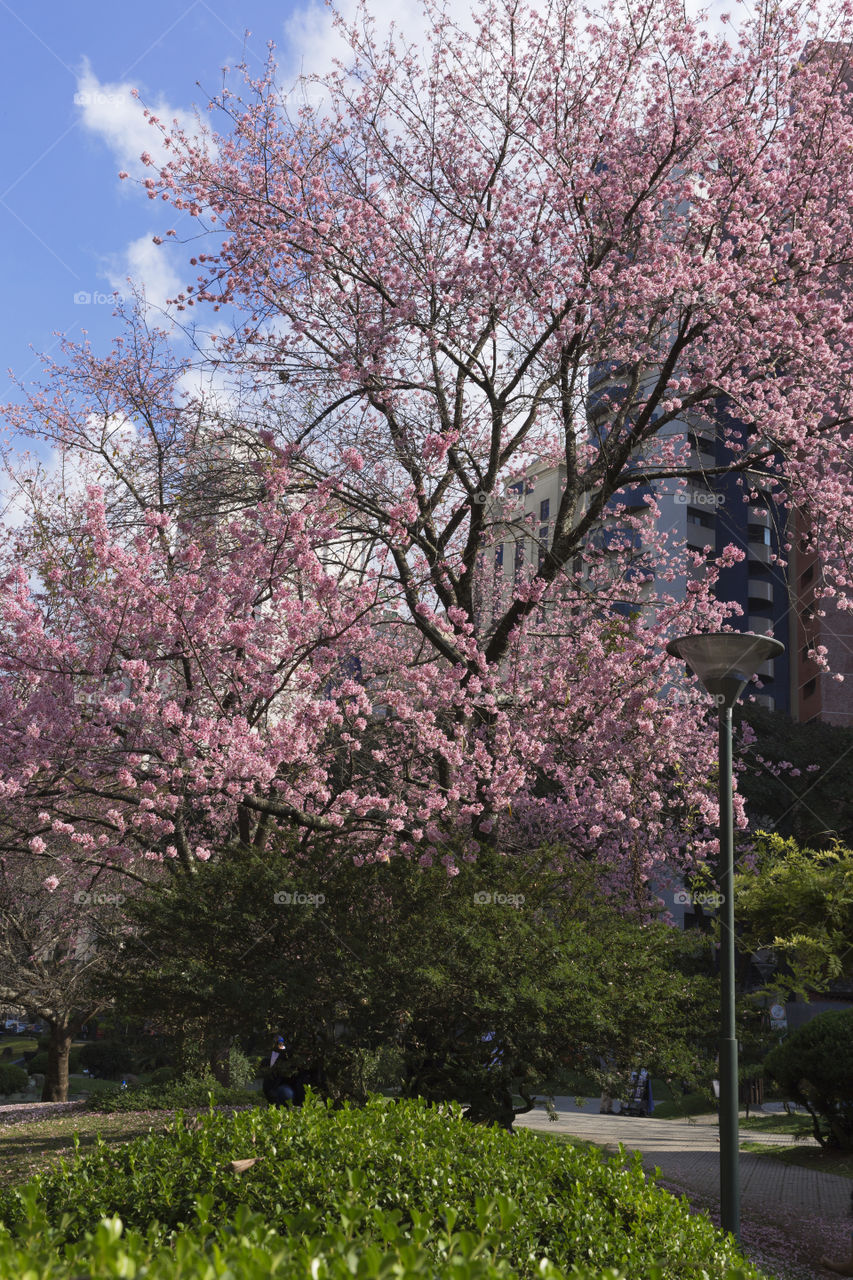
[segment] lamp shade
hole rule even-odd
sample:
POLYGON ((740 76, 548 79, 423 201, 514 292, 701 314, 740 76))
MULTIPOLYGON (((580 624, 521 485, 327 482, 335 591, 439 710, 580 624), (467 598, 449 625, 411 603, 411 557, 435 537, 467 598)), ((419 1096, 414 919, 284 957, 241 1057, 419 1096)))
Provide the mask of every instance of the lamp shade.
POLYGON ((774 638, 749 632, 719 632, 695 634, 673 640, 666 647, 670 655, 682 659, 717 701, 729 706, 733 705, 746 685, 763 663, 780 655, 784 650, 784 645, 774 638))

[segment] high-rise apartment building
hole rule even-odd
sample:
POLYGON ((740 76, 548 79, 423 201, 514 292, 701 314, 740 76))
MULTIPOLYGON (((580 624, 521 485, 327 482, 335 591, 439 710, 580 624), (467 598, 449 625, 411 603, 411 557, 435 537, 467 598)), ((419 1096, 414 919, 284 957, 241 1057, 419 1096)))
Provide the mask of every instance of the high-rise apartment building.
MULTIPOLYGON (((784 540, 784 529, 780 529, 776 506, 768 490, 757 502, 744 502, 744 491, 732 476, 712 477, 683 486, 673 481, 638 484, 614 497, 630 510, 643 508, 643 496, 653 494, 660 511, 660 526, 675 542, 685 544, 690 550, 715 555, 732 542, 744 552, 744 560, 720 573, 718 596, 738 604, 743 612, 732 624, 757 633, 773 634, 786 645, 786 654, 760 669, 762 688, 753 695, 765 707, 788 711, 792 710, 789 659, 792 614, 786 573, 778 560, 784 540)), ((511 485, 505 504, 494 504, 488 513, 495 541, 484 554, 481 570, 483 585, 481 626, 488 631, 490 603, 501 577, 508 587, 526 566, 536 568, 548 551, 565 481, 565 467, 541 465, 531 467, 524 478, 511 485)), ((683 429, 691 450, 691 465, 696 469, 721 465, 718 442, 710 432, 683 429)), ((682 578, 666 584, 666 592, 677 598, 686 591, 690 571, 686 569, 682 578)), ((606 545, 606 520, 602 525, 601 542, 606 545)))

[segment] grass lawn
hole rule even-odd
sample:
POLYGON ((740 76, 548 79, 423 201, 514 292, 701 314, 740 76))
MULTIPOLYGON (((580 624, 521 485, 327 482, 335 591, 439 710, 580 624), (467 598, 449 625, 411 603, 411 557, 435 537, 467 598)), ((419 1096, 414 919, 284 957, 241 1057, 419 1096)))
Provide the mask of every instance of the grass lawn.
POLYGON ((785 1163, 815 1170, 819 1172, 830 1173, 853 1179, 853 1153, 847 1152, 827 1151, 817 1147, 770 1147, 766 1145, 744 1143, 740 1145, 743 1152, 779 1160, 785 1163))
MULTIPOLYGON (((69 1074, 68 1098, 71 1100, 83 1093, 92 1094, 100 1092, 114 1092, 120 1089, 120 1081, 104 1079, 97 1079, 81 1074, 69 1074)), ((139 1076, 140 1082, 146 1078, 139 1076)))
POLYGON ((151 1131, 163 1133, 172 1119, 172 1113, 160 1112, 119 1113, 104 1115, 82 1113, 78 1111, 35 1122, 0 1126, 0 1183, 7 1185, 17 1184, 45 1168, 59 1156, 73 1155, 73 1134, 79 1134, 81 1151, 93 1146, 98 1134, 108 1143, 121 1143, 151 1131))
POLYGON ((810 1116, 805 1112, 798 1112, 791 1115, 784 1112, 762 1115, 755 1115, 740 1120, 740 1129, 765 1133, 778 1133, 809 1136, 813 1136, 813 1128, 810 1116))
MULTIPOLYGON (((780 1160, 786 1163, 853 1178, 853 1152, 828 1151, 815 1146, 786 1145, 782 1147, 775 1147, 764 1144, 744 1142, 740 1145, 743 1151, 780 1160)), ((799 1112, 792 1115, 784 1113, 751 1117, 740 1121, 740 1129, 747 1132, 776 1133, 809 1139, 814 1135, 811 1119, 806 1112, 799 1112)))
POLYGON ((853 1179, 853 1152, 828 1151, 814 1146, 794 1146, 776 1147, 765 1144, 743 1142, 740 1149, 744 1152, 825 1173, 830 1173, 853 1179))
POLYGON ((685 1094, 673 1100, 658 1101, 657 1096, 653 1091, 655 1103, 653 1118, 665 1119, 683 1118, 703 1114, 711 1114, 716 1111, 716 1107, 706 1094, 700 1092, 685 1094))
POLYGON ((11 1060, 13 1061, 28 1052, 35 1052, 37 1049, 37 1038, 30 1036, 5 1035, 7 1036, 0 1036, 0 1051, 8 1046, 12 1048, 11 1060))

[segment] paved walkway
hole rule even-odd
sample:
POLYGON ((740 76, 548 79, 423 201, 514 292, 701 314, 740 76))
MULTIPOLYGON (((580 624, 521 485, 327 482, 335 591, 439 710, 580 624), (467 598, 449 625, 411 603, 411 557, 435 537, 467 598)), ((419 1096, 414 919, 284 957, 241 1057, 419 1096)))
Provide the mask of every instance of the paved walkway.
MULTIPOLYGON (((659 1168, 662 1182, 702 1207, 717 1208, 719 1201, 719 1140, 716 1116, 696 1117, 695 1122, 597 1114, 598 1100, 579 1111, 572 1099, 559 1097, 554 1100, 559 1119, 551 1122, 543 1107, 517 1117, 515 1125, 574 1135, 616 1151, 620 1143, 629 1150, 641 1152, 645 1170, 659 1168)), ((817 1259, 823 1251, 838 1256, 846 1252, 851 1227, 850 1202, 853 1180, 742 1152, 740 1160, 741 1210, 744 1244, 747 1248, 753 1228, 772 1231, 774 1224, 782 1238, 787 1232, 797 1244, 797 1254, 817 1259)), ((740 1141, 782 1146, 784 1138, 741 1129, 740 1141)), ((812 1275, 819 1278, 829 1274, 814 1262, 812 1275)))

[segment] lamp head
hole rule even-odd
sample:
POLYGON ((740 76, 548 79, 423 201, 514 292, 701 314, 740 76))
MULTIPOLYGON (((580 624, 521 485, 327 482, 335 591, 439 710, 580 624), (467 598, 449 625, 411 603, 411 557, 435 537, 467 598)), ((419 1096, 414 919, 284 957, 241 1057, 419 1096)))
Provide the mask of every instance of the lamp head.
POLYGON ((730 709, 740 696, 746 685, 764 662, 780 655, 784 650, 784 645, 772 637, 746 632, 697 633, 673 640, 667 646, 667 653, 684 661, 719 705, 730 709))

